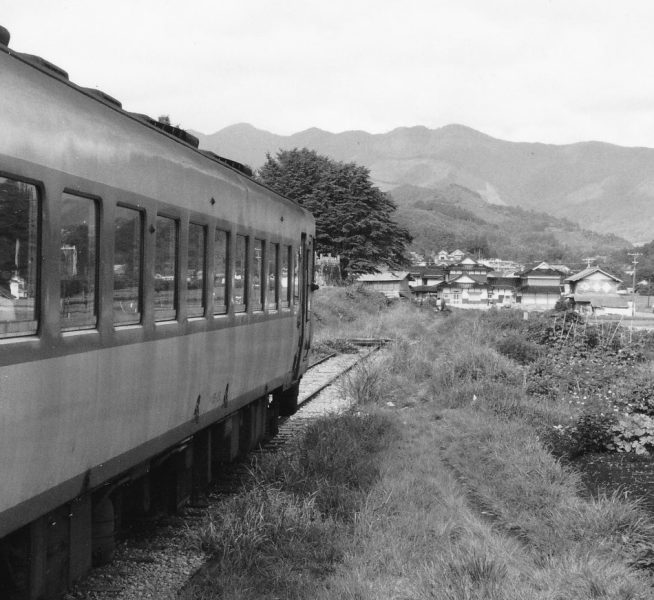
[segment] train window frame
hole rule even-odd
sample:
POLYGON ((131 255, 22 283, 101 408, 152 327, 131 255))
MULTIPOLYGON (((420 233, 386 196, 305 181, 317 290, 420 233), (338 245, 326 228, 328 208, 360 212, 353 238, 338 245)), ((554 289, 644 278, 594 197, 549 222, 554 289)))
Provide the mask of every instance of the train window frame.
POLYGON ((191 219, 188 224, 186 238, 187 245, 186 262, 186 272, 185 281, 182 282, 184 290, 184 300, 186 304, 186 313, 189 319, 200 319, 205 317, 207 312, 207 272, 208 258, 207 254, 208 250, 208 225, 196 219, 191 219), (190 282, 191 238, 191 232, 193 227, 199 227, 202 233, 201 268, 202 275, 200 287, 200 306, 189 303, 190 282))
POLYGON ((234 236, 234 259, 232 263, 231 275, 230 279, 232 282, 232 304, 234 313, 246 313, 249 307, 250 293, 249 287, 250 285, 250 272, 251 270, 249 257, 250 251, 250 236, 246 233, 240 233, 237 231, 234 236), (238 245, 240 239, 244 240, 244 252, 242 270, 242 275, 243 283, 242 287, 243 291, 242 302, 236 302, 236 289, 237 291, 236 279, 239 274, 239 270, 237 267, 237 261, 239 257, 239 250, 238 245))
POLYGON ((270 311, 278 310, 280 303, 280 276, 279 278, 280 269, 281 245, 277 242, 267 242, 266 279, 266 306, 270 311), (271 281, 271 274, 273 278, 271 281))
POLYGON ((252 308, 253 312, 262 312, 265 306, 266 288, 265 282, 266 260, 267 247, 265 239, 255 236, 253 245, 252 254, 251 285, 252 283, 252 308))
MULTIPOLYGON (((43 182, 26 177, 16 175, 8 172, 0 171, 0 179, 9 180, 16 183, 30 186, 34 189, 35 213, 35 250, 34 255, 28 258, 28 262, 34 270, 33 275, 33 305, 30 319, 0 321, 0 343, 10 340, 14 341, 27 338, 33 338, 39 335, 42 324, 42 273, 43 239, 43 210, 44 200, 46 196, 43 182), (29 324, 29 329, 19 325, 11 326, 4 323, 23 324, 29 324)), ((13 276, 9 282, 9 288, 8 293, 13 296, 11 282, 20 287, 20 281, 15 282, 13 276)), ((25 279, 18 275, 19 269, 15 269, 15 275, 20 279, 25 279)), ((28 235, 32 226, 28 221, 28 235)), ((32 242, 28 236, 28 249, 32 242)), ((14 309, 13 303, 10 308, 14 309)), ((24 282, 23 287, 28 283, 24 282)), ((28 212, 32 210, 28 207, 28 212)))
POLYGON ((94 258, 93 297, 91 304, 93 320, 83 324, 66 326, 63 320, 64 298, 61 291, 62 287, 62 264, 60 255, 58 274, 60 307, 59 308, 59 327, 61 332, 68 334, 79 332, 97 331, 99 327, 101 311, 100 303, 103 291, 101 287, 101 271, 102 267, 101 246, 103 202, 100 196, 82 193, 78 191, 65 188, 59 199, 59 243, 60 253, 64 248, 61 231, 62 227, 62 209, 66 197, 72 199, 89 201, 94 208, 94 223, 95 233, 94 240, 95 254, 94 258))
POLYGON ((219 222, 213 230, 213 242, 212 259, 211 286, 212 310, 215 317, 225 316, 229 311, 232 303, 230 300, 232 286, 231 283, 231 273, 232 275, 231 260, 232 251, 231 247, 232 233, 230 229, 219 222), (216 237, 219 232, 225 234, 224 243, 225 254, 224 261, 224 281, 222 286, 223 292, 223 303, 219 305, 216 304, 215 285, 215 280, 217 273, 216 255, 217 241, 216 237))
POLYGON ((289 308, 291 304, 292 292, 292 261, 293 253, 292 244, 282 244, 280 252, 281 259, 279 269, 279 283, 278 288, 280 291, 280 308, 289 308), (286 263, 286 288, 284 294, 284 279, 283 275, 284 263, 286 263))
POLYGON ((177 321, 179 317, 180 303, 180 293, 179 289, 180 271, 181 222, 180 216, 163 211, 158 211, 155 216, 154 227, 155 225, 155 233, 153 259, 153 292, 152 297, 154 321, 156 324, 177 321), (166 219, 173 222, 175 231, 174 240, 174 263, 172 284, 173 298, 172 307, 166 307, 158 309, 156 306, 157 296, 156 283, 157 279, 156 275, 158 255, 158 227, 159 219, 166 219))
POLYGON ((117 329, 142 324, 144 315, 145 257, 145 236, 146 212, 144 209, 125 202, 118 202, 114 211, 113 230, 113 254, 112 277, 112 317, 113 327, 117 329), (115 303, 116 299, 115 295, 116 289, 115 285, 116 281, 116 220, 118 209, 124 209, 133 211, 139 215, 139 230, 140 238, 139 249, 138 288, 137 309, 138 319, 131 321, 117 321, 116 316, 115 303))

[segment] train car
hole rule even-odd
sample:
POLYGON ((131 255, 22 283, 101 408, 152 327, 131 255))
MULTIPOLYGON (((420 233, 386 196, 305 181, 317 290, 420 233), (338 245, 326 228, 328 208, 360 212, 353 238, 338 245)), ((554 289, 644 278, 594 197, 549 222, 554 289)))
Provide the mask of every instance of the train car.
POLYGON ((65 71, 42 58, 13 51, 5 28, 0 32, 0 598, 34 599, 53 596, 110 553, 113 533, 127 504, 146 513, 164 504, 173 510, 211 479, 212 468, 255 445, 279 412, 293 413, 310 345, 314 220, 307 210, 254 181, 239 164, 198 148, 197 139, 180 129, 122 109, 121 103, 100 91, 74 85, 65 71))

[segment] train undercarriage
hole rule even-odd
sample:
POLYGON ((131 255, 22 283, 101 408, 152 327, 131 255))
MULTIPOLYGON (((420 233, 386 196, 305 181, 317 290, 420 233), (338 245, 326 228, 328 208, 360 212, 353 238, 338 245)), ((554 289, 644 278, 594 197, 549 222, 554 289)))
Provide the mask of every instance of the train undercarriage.
POLYGON ((57 597, 92 568, 111 561, 117 539, 129 531, 136 522, 167 514, 174 514, 187 504, 202 504, 203 495, 224 464, 237 460, 277 433, 278 417, 290 415, 297 410, 298 382, 286 390, 279 389, 252 402, 225 418, 142 463, 127 470, 118 477, 46 514, 0 540, 0 597, 4 600, 49 600, 57 597))

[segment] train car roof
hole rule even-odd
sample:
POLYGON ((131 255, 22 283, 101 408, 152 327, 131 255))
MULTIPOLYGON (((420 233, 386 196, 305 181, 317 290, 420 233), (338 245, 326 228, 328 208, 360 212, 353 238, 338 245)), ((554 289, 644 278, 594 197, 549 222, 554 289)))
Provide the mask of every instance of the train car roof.
POLYGON ((236 161, 199 147, 199 139, 183 129, 155 119, 142 113, 131 112, 124 110, 120 101, 99 89, 80 86, 71 81, 67 71, 40 56, 19 52, 9 47, 10 33, 6 28, 0 25, 0 50, 46 75, 54 78, 84 95, 112 109, 125 117, 135 121, 155 132, 172 139, 222 167, 235 171, 241 176, 246 176, 249 182, 272 192, 276 195, 306 211, 298 202, 280 194, 268 186, 254 179, 252 169, 248 166, 236 161))

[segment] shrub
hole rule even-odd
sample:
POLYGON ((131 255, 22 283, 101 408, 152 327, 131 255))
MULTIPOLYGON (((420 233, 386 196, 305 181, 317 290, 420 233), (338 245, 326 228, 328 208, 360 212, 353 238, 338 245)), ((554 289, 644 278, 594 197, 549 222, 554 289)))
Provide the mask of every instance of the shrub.
POLYGON ((625 378, 619 388, 617 393, 619 401, 622 405, 630 411, 644 414, 650 416, 654 416, 654 371, 650 370, 643 370, 634 372, 632 377, 625 378))
POLYGON ((510 335, 499 340, 496 345, 498 351, 502 354, 514 360, 520 364, 525 365, 529 364, 537 360, 540 355, 540 349, 538 345, 525 339, 519 335, 510 335))
POLYGON ((576 449, 578 454, 583 454, 593 452, 602 452, 606 451, 613 438, 613 428, 616 422, 616 416, 612 413, 607 412, 605 413, 589 413, 581 415, 577 420, 574 426, 574 438, 576 442, 576 449))
POLYGON ((390 379, 388 371, 382 367, 379 361, 373 361, 369 359, 360 362, 342 378, 340 385, 342 393, 353 402, 361 405, 382 403, 393 392, 390 388, 390 379))
POLYGON ((581 415, 573 424, 567 426, 557 425, 550 429, 545 430, 542 435, 543 440, 553 454, 560 457, 573 458, 589 453, 604 452, 611 449, 614 442, 615 434, 614 429, 617 423, 617 417, 611 412, 590 412, 581 415))
POLYGON ((637 454, 649 454, 654 448, 654 418, 644 414, 627 414, 622 417, 613 425, 612 430, 613 435, 611 441, 607 444, 609 449, 619 452, 634 452, 637 454))

